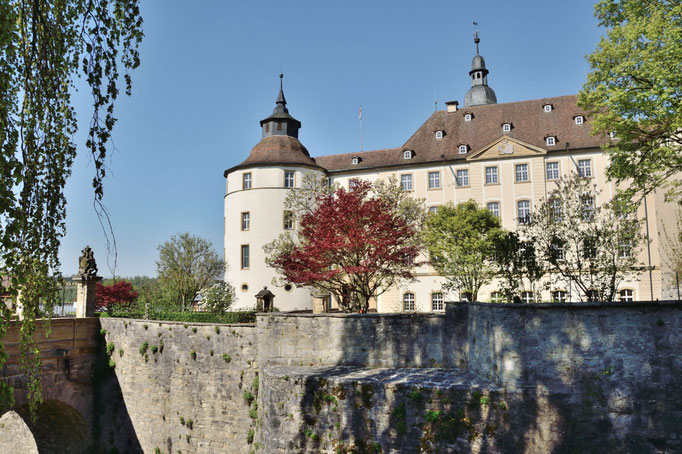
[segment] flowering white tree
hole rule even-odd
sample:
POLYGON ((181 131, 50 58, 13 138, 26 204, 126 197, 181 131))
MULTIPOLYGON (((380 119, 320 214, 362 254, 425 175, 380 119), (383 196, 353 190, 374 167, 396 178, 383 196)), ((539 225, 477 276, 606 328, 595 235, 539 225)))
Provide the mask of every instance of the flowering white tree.
POLYGON ((632 206, 615 199, 600 205, 597 201, 601 192, 591 180, 573 174, 559 180, 556 189, 551 192, 548 197, 531 215, 528 223, 521 226, 522 235, 533 243, 544 268, 549 272, 550 280, 559 276, 574 284, 588 301, 614 301, 619 285, 636 264, 638 252, 643 242, 641 223, 636 217, 632 206))

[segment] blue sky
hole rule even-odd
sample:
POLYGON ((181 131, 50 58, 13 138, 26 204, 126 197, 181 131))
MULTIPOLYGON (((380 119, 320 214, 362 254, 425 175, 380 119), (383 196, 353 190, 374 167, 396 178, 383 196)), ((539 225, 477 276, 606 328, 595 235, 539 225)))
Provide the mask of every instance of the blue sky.
MULTIPOLYGON (((224 170, 243 161, 260 138, 259 121, 271 113, 277 95, 280 67, 285 72, 284 85, 290 113, 303 123, 299 138, 313 156, 350 152, 360 149, 358 106, 363 105, 364 150, 400 146, 430 116, 436 99, 441 110, 446 100, 462 100, 470 84, 468 73, 474 52, 472 21, 477 21, 481 39, 480 49, 490 71, 489 81, 500 103, 577 93, 585 80, 588 69, 584 56, 594 49, 603 31, 597 27, 591 1, 361 1, 261 1, 257 2, 148 0, 142 2, 145 37, 141 47, 141 66, 133 74, 133 97, 120 97, 116 109, 117 121, 103 200, 109 210, 118 246, 116 276, 156 275, 157 245, 184 230, 211 240, 221 256, 223 249, 223 224, 224 170)), ((80 151, 67 186, 67 233, 61 248, 62 271, 67 275, 75 273, 80 250, 88 243, 93 249, 102 275, 110 277, 104 237, 93 207, 92 179, 94 167, 84 146, 90 101, 85 86, 73 97, 83 125, 76 137, 80 151)))

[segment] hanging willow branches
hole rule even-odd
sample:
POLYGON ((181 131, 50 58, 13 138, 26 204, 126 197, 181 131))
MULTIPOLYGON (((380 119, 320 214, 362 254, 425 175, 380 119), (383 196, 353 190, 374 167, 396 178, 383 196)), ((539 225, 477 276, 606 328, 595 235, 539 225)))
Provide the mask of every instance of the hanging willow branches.
MULTIPOLYGON (((21 365, 29 379, 28 396, 32 412, 41 400, 40 359, 36 341, 36 318, 40 316, 39 301, 52 308, 60 281, 58 253, 61 238, 65 233, 66 202, 63 191, 78 149, 72 138, 77 129, 76 114, 71 102, 76 80, 82 75, 92 92, 93 108, 86 145, 94 161, 95 173, 92 184, 96 204, 101 203, 108 143, 115 123, 114 104, 122 81, 127 95, 131 92, 130 71, 139 65, 138 46, 143 36, 138 0, 0 0, 0 180, 0 274, 10 283, 6 290, 23 313, 20 330, 21 365)), ((10 405, 14 393, 6 384, 0 382, 0 407, 10 405)), ((9 325, 10 311, 1 303, 0 340, 9 325)), ((8 358, 0 344, 0 367, 8 358)))

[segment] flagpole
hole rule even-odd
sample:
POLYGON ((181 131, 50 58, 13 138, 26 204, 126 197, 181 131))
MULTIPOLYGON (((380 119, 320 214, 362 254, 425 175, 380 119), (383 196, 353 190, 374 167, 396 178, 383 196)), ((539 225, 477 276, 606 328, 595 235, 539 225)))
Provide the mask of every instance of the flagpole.
POLYGON ((359 110, 360 129, 361 148, 361 152, 363 152, 363 134, 362 115, 362 111, 361 104, 359 110))

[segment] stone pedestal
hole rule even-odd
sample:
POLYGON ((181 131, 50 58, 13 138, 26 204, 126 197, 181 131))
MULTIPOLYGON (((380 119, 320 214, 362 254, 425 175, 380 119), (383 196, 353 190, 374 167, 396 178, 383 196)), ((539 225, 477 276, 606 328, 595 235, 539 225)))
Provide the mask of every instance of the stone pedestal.
POLYGON ((73 280, 77 285, 77 303, 76 318, 95 317, 95 291, 96 283, 102 280, 102 277, 96 276, 91 276, 78 275, 73 276, 73 280))
POLYGON ((330 297, 329 293, 323 292, 314 292, 312 295, 312 306, 314 314, 321 313, 325 313, 329 311, 330 301, 330 297))

